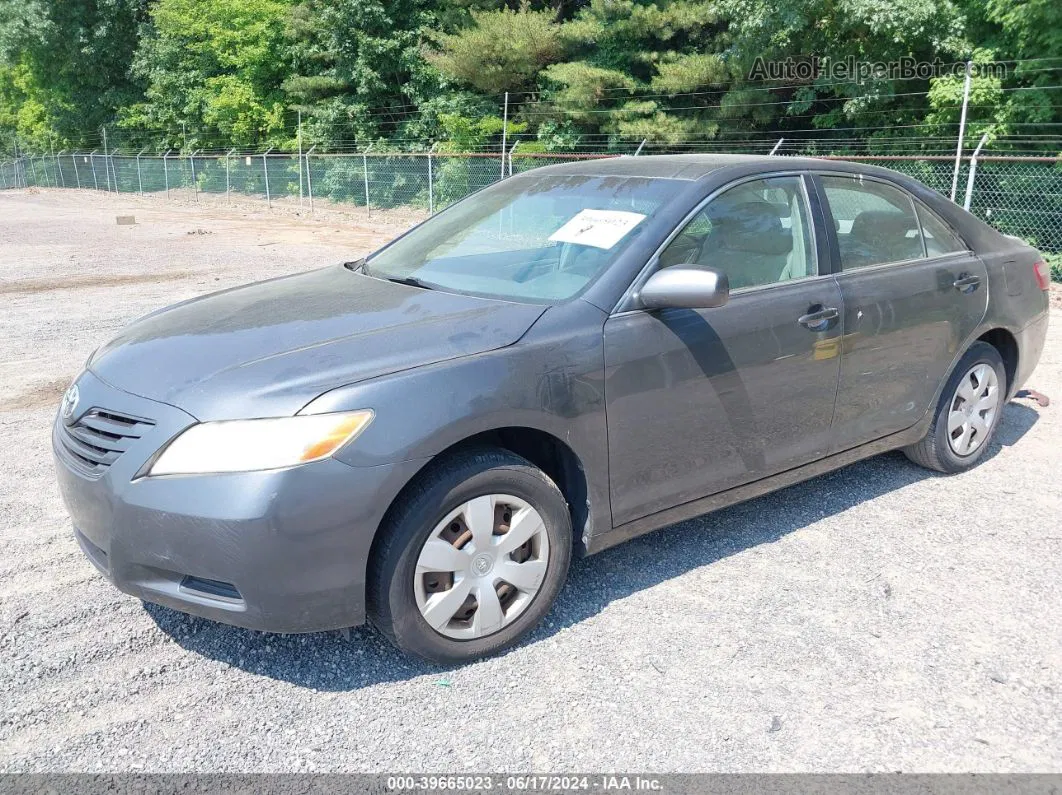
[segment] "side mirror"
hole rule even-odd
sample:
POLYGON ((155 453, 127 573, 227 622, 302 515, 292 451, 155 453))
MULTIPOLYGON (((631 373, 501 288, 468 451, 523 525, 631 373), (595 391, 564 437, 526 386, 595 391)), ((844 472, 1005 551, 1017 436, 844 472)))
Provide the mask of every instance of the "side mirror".
POLYGON ((690 267, 674 266, 661 269, 654 273, 642 287, 639 293, 639 298, 643 306, 650 309, 679 308, 704 309, 719 307, 727 303, 729 296, 729 287, 727 275, 710 267, 690 267))

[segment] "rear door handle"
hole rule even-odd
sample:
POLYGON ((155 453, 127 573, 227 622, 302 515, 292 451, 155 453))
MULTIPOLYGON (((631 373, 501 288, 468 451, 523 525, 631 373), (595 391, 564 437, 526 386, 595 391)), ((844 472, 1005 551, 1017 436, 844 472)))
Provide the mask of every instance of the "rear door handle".
POLYGON ((839 312, 837 308, 825 307, 816 311, 803 315, 798 318, 798 323, 813 331, 820 331, 824 330, 829 326, 830 322, 839 316, 839 312))
POLYGON ((981 281, 980 276, 965 274, 960 274, 958 278, 953 283, 953 287, 961 292, 967 293, 973 291, 981 281))

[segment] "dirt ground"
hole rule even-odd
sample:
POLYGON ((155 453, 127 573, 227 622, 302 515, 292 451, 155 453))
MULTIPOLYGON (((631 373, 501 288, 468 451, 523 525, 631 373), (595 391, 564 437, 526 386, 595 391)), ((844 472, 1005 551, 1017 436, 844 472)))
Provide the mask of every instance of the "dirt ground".
POLYGON ((591 771, 1062 771, 1062 309, 1054 309, 1047 349, 1029 386, 1056 400, 1048 409, 1022 399, 1009 404, 987 461, 953 478, 931 474, 890 453, 754 501, 669 528, 574 564, 569 581, 547 623, 520 647, 499 658, 447 671, 405 659, 368 630, 283 637, 234 629, 141 603, 114 590, 80 554, 55 486, 48 433, 61 394, 93 349, 131 320, 156 308, 217 289, 358 257, 411 224, 414 216, 319 207, 314 217, 290 202, 275 208, 41 190, 0 192, 0 596, 0 771, 505 771, 514 773, 591 771))

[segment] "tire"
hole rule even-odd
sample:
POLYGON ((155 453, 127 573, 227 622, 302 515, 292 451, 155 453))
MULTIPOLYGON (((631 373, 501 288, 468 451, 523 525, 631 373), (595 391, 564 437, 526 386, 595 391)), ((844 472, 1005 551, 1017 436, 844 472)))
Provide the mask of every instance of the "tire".
POLYGON ((956 473, 973 467, 986 453, 1003 411, 1007 390, 1007 377, 1002 359, 996 348, 986 342, 974 343, 958 362, 943 389, 932 423, 926 436, 919 442, 903 449, 910 460, 926 468, 945 473, 956 473), (963 453, 966 426, 954 427, 949 432, 949 418, 960 419, 959 414, 972 404, 960 393, 960 387, 968 394, 986 395, 980 401, 987 401, 989 392, 995 396, 995 405, 987 420, 983 412, 976 412, 982 419, 977 425, 988 430, 974 430, 967 444, 977 444, 963 453), (970 377, 976 370, 982 374, 987 387, 979 389, 978 379, 970 377))
POLYGON ((503 449, 487 448, 458 454, 432 465, 404 493, 383 526, 370 560, 367 588, 367 610, 370 621, 402 651, 442 664, 462 663, 491 655, 514 645, 547 614, 566 578, 573 548, 570 510, 558 486, 531 462, 503 449), (418 565, 442 560, 448 568, 460 558, 452 574, 418 565), (534 535, 514 551, 505 551, 534 527, 534 535), (508 583, 515 571, 526 591, 508 583), (456 603, 465 606, 438 625, 456 603), (489 515, 491 532, 482 535, 483 519, 489 515), (429 557, 429 540, 432 553, 445 552, 441 557, 429 557), (439 627, 429 625, 428 615, 439 627))

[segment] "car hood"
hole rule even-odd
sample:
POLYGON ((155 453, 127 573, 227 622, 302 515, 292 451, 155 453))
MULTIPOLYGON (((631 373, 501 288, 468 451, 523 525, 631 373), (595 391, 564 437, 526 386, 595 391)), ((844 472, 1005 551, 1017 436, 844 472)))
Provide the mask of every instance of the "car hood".
POLYGON ((175 305, 135 321, 95 354, 88 367, 103 380, 124 391, 177 406, 201 420, 291 415, 317 396, 333 388, 415 367, 493 350, 516 342, 545 311, 545 307, 423 289, 372 278, 338 266, 222 291, 175 305))

